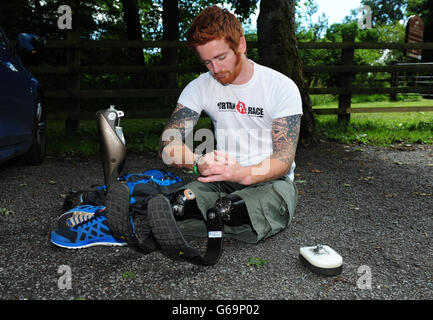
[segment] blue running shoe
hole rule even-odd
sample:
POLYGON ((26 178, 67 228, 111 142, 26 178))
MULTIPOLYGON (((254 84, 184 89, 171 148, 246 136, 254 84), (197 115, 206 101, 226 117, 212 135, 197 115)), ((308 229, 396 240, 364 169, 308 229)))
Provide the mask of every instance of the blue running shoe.
POLYGON ((86 205, 77 206, 63 213, 58 219, 58 223, 59 229, 67 228, 72 227, 89 219, 93 216, 95 212, 101 212, 105 210, 105 206, 100 205, 96 206, 86 204, 86 205))
POLYGON ((63 228, 51 232, 51 242, 54 244, 63 248, 76 249, 85 248, 98 245, 113 246, 122 246, 127 245, 127 242, 121 239, 114 237, 110 229, 107 224, 107 218, 98 210, 91 218, 70 228, 63 228))

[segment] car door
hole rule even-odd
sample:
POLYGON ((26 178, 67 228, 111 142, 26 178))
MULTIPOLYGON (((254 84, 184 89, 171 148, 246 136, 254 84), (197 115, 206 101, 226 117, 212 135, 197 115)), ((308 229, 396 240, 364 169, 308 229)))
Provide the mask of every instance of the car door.
POLYGON ((0 27, 0 148, 4 149, 8 146, 11 147, 12 153, 21 152, 20 148, 28 145, 31 138, 32 130, 28 120, 33 118, 33 107, 31 104, 31 95, 29 83, 27 75, 24 71, 22 64, 19 58, 15 53, 2 29, 0 27))

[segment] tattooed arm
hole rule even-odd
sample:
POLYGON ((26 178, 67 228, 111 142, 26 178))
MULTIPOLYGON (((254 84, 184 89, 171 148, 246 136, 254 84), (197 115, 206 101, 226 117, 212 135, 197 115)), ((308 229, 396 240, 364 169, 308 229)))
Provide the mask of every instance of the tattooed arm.
POLYGON ((272 125, 273 153, 270 158, 273 159, 277 159, 282 163, 287 165, 287 169, 284 174, 288 173, 294 160, 296 152, 300 129, 301 118, 301 114, 300 114, 274 119, 272 125))
POLYGON ((272 123, 272 132, 273 154, 268 158, 264 160, 258 165, 252 167, 250 178, 251 183, 255 183, 274 180, 283 176, 289 172, 295 157, 300 130, 301 114, 300 114, 274 119, 272 123))
MULTIPOLYGON (((299 137, 301 114, 274 119, 272 123, 272 131, 273 153, 271 156, 256 165, 243 167, 233 159, 226 154, 228 165, 210 168, 209 173, 204 177, 197 178, 202 182, 225 181, 230 181, 242 184, 247 185, 274 180, 288 173, 294 160, 299 137)), ((217 156, 222 156, 223 152, 217 151, 217 156)))
POLYGON ((165 127, 159 142, 159 154, 165 163, 177 167, 185 167, 189 169, 193 169, 193 164, 195 156, 192 151, 184 143, 186 136, 191 133, 195 125, 197 124, 200 114, 178 103, 169 120, 165 127))

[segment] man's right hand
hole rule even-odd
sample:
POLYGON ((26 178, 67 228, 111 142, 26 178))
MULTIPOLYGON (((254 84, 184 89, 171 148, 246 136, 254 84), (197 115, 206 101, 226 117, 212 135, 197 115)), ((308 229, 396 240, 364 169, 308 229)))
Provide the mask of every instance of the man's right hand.
POLYGON ((197 164, 198 172, 203 176, 208 176, 214 174, 214 171, 219 169, 222 168, 228 164, 228 159, 225 157, 221 155, 215 150, 206 154, 200 158, 197 164))

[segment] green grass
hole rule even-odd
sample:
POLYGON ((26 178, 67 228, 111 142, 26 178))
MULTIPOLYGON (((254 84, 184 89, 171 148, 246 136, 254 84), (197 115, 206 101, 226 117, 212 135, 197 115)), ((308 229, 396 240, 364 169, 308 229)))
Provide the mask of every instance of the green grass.
MULTIPOLYGON (((347 144, 359 143, 371 145, 385 146, 400 142, 410 144, 416 143, 427 144, 433 144, 433 111, 429 112, 405 112, 352 114, 350 123, 347 128, 337 123, 337 115, 315 115, 318 135, 347 144)), ((99 142, 96 124, 96 120, 80 121, 79 131, 73 135, 66 135, 64 121, 57 121, 51 120, 48 126, 48 134, 47 155, 74 156, 94 156, 99 154, 99 142)), ((121 122, 127 143, 128 150, 136 153, 151 152, 156 152, 158 148, 158 140, 168 119, 125 119, 121 122)), ((352 108, 387 107, 433 106, 433 99, 419 99, 415 100, 391 102, 385 101, 352 103, 352 108)), ((338 103, 334 97, 325 95, 321 101, 319 96, 312 96, 313 108, 337 108, 338 103)), ((198 128, 210 128, 210 121, 207 117, 199 121, 198 128)))
MULTIPOLYGON (((336 115, 315 115, 318 133, 325 137, 333 139, 346 144, 360 143, 364 144, 382 146, 388 146, 394 143, 404 143, 411 144, 415 143, 426 144, 433 144, 433 111, 427 112, 399 112, 377 113, 361 113, 351 114, 350 124, 346 127, 338 123, 336 115)), ((393 102, 385 101, 352 103, 351 108, 392 107, 433 106, 433 99, 417 99, 419 100, 393 102)), ((337 108, 337 103, 328 103, 313 107, 318 109, 323 108, 337 108)))

